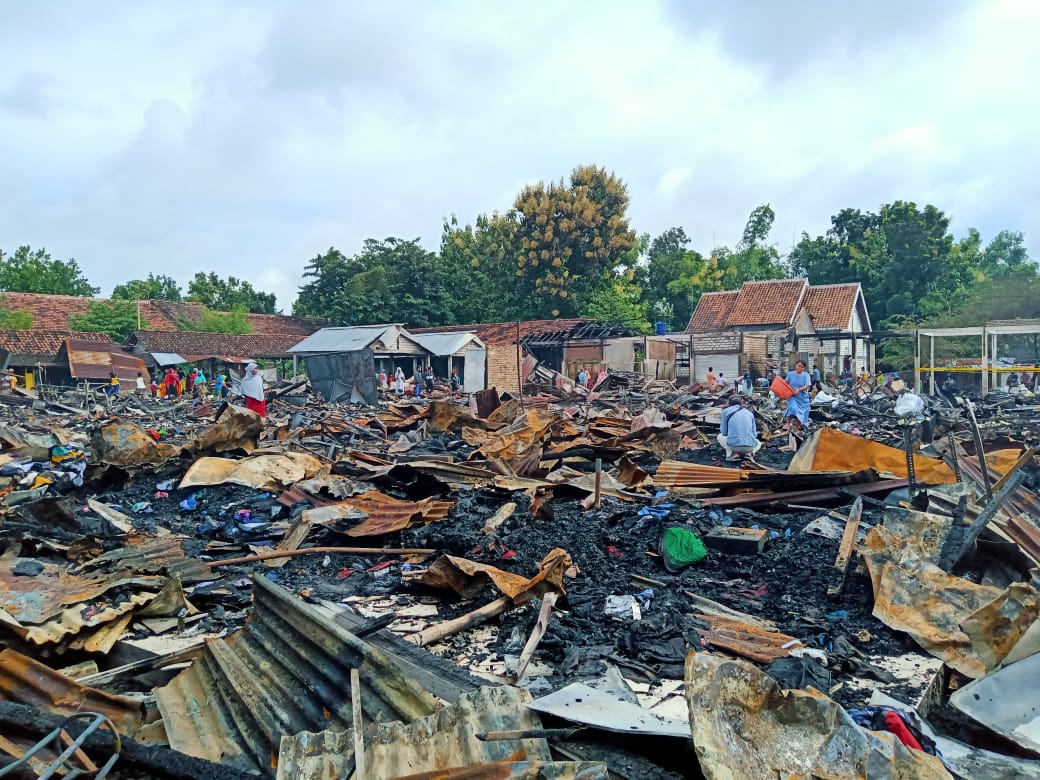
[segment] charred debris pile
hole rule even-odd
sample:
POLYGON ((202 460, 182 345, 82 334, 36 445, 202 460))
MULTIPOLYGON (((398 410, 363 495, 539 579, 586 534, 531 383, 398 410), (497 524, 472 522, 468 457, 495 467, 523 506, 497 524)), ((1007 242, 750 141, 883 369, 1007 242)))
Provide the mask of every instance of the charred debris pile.
POLYGON ((795 440, 783 427, 783 403, 768 394, 748 397, 764 448, 739 463, 726 462, 716 438, 728 397, 612 373, 593 390, 574 396, 548 383, 511 398, 490 390, 462 398, 442 387, 420 401, 385 396, 376 407, 326 404, 299 381, 272 390, 266 421, 240 406, 146 399, 37 398, 21 389, 0 405, 0 776, 362 778, 597 777, 1040 777, 1038 718, 1040 512, 1035 451, 1040 408, 1028 394, 924 399, 889 386, 876 391, 828 388, 814 397, 810 426, 795 440))

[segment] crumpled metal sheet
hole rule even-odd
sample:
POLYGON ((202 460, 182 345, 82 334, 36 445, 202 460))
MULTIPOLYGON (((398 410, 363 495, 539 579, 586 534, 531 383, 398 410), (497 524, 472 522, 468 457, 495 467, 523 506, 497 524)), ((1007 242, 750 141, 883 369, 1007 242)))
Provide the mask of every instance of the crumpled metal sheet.
POLYGON ((562 579, 564 574, 573 564, 570 554, 561 548, 555 548, 540 563, 539 571, 534 577, 529 579, 520 575, 504 571, 493 566, 449 555, 440 556, 418 579, 421 583, 430 587, 443 590, 452 590, 465 599, 483 587, 489 579, 497 589, 518 604, 548 592, 565 593, 562 579))
POLYGON ((1038 710, 1037 682, 1040 678, 1040 654, 1036 654, 1004 667, 983 678, 975 680, 954 692, 950 699, 951 704, 971 718, 1031 751, 1040 752, 1040 714, 1038 710))
POLYGON ((188 448, 195 452, 227 452, 241 449, 251 452, 259 434, 264 428, 264 420, 256 413, 244 407, 229 404, 222 412, 215 423, 202 429, 189 440, 188 448))
POLYGON ((0 651, 0 699, 28 705, 40 710, 63 716, 67 716, 82 712, 95 712, 107 716, 123 734, 132 736, 143 724, 144 714, 141 702, 131 698, 110 694, 84 685, 12 649, 0 651))
POLYGON ((769 631, 739 619, 725 616, 698 614, 694 616, 707 625, 707 630, 696 625, 695 629, 702 639, 712 646, 763 663, 768 663, 790 655, 792 649, 801 646, 801 642, 796 638, 777 631, 769 631))
MULTIPOLYGON (((523 690, 504 687, 487 687, 465 694, 454 704, 411 723, 375 724, 365 729, 369 736, 366 751, 367 780, 410 777, 443 780, 607 780, 607 766, 598 762, 552 762, 545 739, 480 741, 475 735, 482 732, 541 728, 539 718, 525 707, 531 697, 523 690)), ((278 780, 336 780, 349 775, 353 768, 353 732, 324 731, 283 737, 278 762, 278 780)))
POLYGON ((183 547, 183 539, 175 536, 155 537, 131 533, 126 538, 124 545, 87 560, 72 569, 73 574, 100 568, 111 570, 121 566, 137 574, 165 574, 184 583, 193 583, 216 579, 213 571, 206 562, 187 555, 183 547))
POLYGON ((155 693, 171 747, 189 755, 225 763, 240 769, 271 774, 282 737, 304 731, 345 730, 352 724, 350 668, 359 668, 362 682, 362 700, 366 716, 386 720, 413 719, 436 711, 436 699, 412 680, 382 651, 338 625, 323 612, 262 577, 254 577, 253 610, 244 628, 229 638, 208 642, 199 660, 155 693))
MULTIPOLYGON (((879 473, 890 473, 899 478, 907 478, 906 456, 903 450, 830 428, 822 428, 812 434, 793 457, 788 467, 790 471, 812 472, 840 470, 854 472, 872 469, 879 473)), ((957 479, 952 469, 942 460, 915 455, 913 459, 916 477, 921 482, 931 484, 942 484, 955 483, 957 479)))
POLYGON ((258 455, 239 460, 216 457, 203 457, 195 460, 178 485, 179 489, 230 483, 267 491, 278 491, 303 480, 328 475, 328 467, 316 457, 305 453, 292 452, 278 455, 258 455))
POLYGON ((491 461, 499 460, 509 464, 515 474, 522 475, 531 473, 537 469, 541 457, 544 439, 554 422, 559 419, 558 414, 541 409, 530 409, 517 417, 512 424, 498 431, 474 452, 491 461))
POLYGON ((873 615, 890 627, 907 633, 926 650, 969 677, 978 678, 999 665, 1040 614, 1040 598, 1033 587, 1024 583, 1013 583, 1005 589, 975 583, 947 573, 933 563, 941 546, 943 517, 910 512, 906 517, 886 519, 886 525, 873 528, 860 548, 872 580, 875 601, 873 615))
POLYGON ((183 446, 176 446, 156 441, 140 427, 127 423, 112 423, 101 427, 92 440, 92 455, 98 462, 119 467, 131 467, 147 465, 158 465, 183 454, 185 450, 183 446))
POLYGON ((582 683, 573 683, 550 694, 541 697, 528 704, 528 709, 599 729, 620 733, 682 738, 687 740, 691 737, 688 721, 663 717, 604 691, 596 689, 582 683))
POLYGON ((110 575, 78 576, 67 571, 64 566, 42 562, 42 571, 36 576, 20 576, 12 572, 19 560, 0 560, 0 624, 24 640, 39 645, 58 643, 68 636, 101 626, 151 601, 166 581, 163 577, 128 577, 122 572, 110 575))
POLYGON ((947 780, 952 777, 938 758, 906 747, 892 734, 868 731, 858 726, 840 705, 814 689, 783 691, 773 679, 749 663, 725 659, 704 653, 694 653, 687 657, 685 683, 693 741, 702 772, 708 780, 737 780, 769 777, 798 778, 818 777, 833 780, 947 780))

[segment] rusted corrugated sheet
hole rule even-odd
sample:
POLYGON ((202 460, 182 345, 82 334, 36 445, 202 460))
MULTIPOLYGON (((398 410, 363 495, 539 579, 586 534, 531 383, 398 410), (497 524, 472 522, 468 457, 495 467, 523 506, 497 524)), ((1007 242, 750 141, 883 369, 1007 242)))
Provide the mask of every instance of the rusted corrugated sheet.
MULTIPOLYGON (((1040 496, 1023 486, 1019 486, 1006 500, 1003 506, 1003 512, 1010 518, 1005 523, 998 519, 994 521, 1020 548, 1027 556, 1040 565, 1040 526, 1035 518, 1040 518, 1040 496)), ((982 469, 976 458, 962 456, 959 461, 961 468, 979 487, 983 486, 982 469)), ((996 482, 1003 475, 989 468, 992 481, 996 482)))
POLYGON ((826 471, 804 472, 758 470, 745 470, 685 463, 679 461, 669 460, 661 463, 654 477, 655 484, 670 487, 689 487, 730 486, 737 483, 750 489, 794 490, 801 488, 813 488, 874 480, 875 476, 872 472, 826 471))
POLYGON ((140 701, 110 694, 85 686, 34 660, 13 650, 0 650, 0 699, 28 705, 40 710, 63 716, 67 716, 82 712, 93 712, 107 716, 123 734, 132 736, 143 723, 143 710, 140 701))
MULTIPOLYGON (((525 707, 531 698, 527 692, 507 686, 483 687, 463 695, 457 703, 410 723, 377 723, 367 727, 366 780, 386 780, 404 777, 486 780, 501 778, 559 779, 572 778, 607 778, 606 765, 594 762, 552 762, 548 745, 544 739, 482 741, 475 736, 485 732, 540 729, 541 725, 538 715, 525 707)), ((301 734, 282 739, 278 776, 282 780, 333 780, 348 776, 354 765, 352 733, 326 732, 317 734, 301 734)))
POLYGON ((104 344, 80 339, 68 338, 64 344, 71 376, 78 379, 107 380, 110 372, 114 372, 124 387, 131 388, 135 386, 136 377, 139 371, 147 381, 149 377, 147 366, 141 358, 118 349, 106 348, 104 344))
POLYGON ((314 495, 294 486, 281 494, 277 501, 287 506, 303 501, 311 502, 315 507, 337 505, 349 506, 364 512, 368 517, 359 523, 343 530, 347 536, 358 537, 380 535, 404 529, 414 525, 436 522, 444 519, 456 502, 428 498, 418 502, 410 502, 394 498, 376 491, 370 491, 344 499, 331 500, 314 495))
POLYGON ((165 574, 178 578, 181 582, 188 583, 212 580, 215 576, 207 563, 196 558, 187 556, 183 548, 183 540, 172 536, 159 538, 137 535, 132 535, 127 537, 125 546, 111 550, 82 564, 76 571, 82 571, 105 566, 105 564, 118 564, 136 573, 165 574))
POLYGON ((361 698, 366 719, 411 720, 436 711, 436 700, 402 672, 388 655, 338 625, 319 610, 260 576, 254 582, 253 611, 245 627, 228 639, 209 642, 199 660, 155 693, 171 747, 187 754, 270 775, 274 774, 275 760, 282 737, 303 731, 346 730, 351 724, 350 668, 359 668, 362 682, 361 698))

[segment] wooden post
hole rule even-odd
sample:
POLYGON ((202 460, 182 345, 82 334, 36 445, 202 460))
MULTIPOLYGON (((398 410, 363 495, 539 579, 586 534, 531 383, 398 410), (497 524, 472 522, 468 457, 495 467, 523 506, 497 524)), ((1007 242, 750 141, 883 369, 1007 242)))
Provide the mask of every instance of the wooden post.
MULTIPOLYGON (((935 370, 935 337, 933 334, 930 338, 930 344, 929 373, 929 395, 935 395, 935 370)), ((921 391, 919 387, 915 388, 919 391, 921 391)))
POLYGON ((353 776, 359 780, 366 780, 365 752, 361 698, 360 672, 358 668, 352 668, 350 671, 352 710, 355 772, 353 776))
POLYGON ((915 329, 914 336, 914 386, 919 389, 921 387, 920 354, 920 331, 915 329))
POLYGON ((988 340, 985 328, 983 328, 982 340, 982 354, 981 358, 982 362, 981 369, 981 391, 984 396, 988 391, 989 370, 988 361, 988 340))
POLYGON ((457 633, 473 626, 483 623, 513 607, 513 601, 506 595, 484 606, 454 619, 442 622, 405 637, 409 641, 420 646, 425 646, 457 633))
POLYGON ((601 489, 602 467, 602 458, 596 458, 595 463, 595 483, 594 494, 595 500, 594 507, 598 510, 601 506, 601 489))

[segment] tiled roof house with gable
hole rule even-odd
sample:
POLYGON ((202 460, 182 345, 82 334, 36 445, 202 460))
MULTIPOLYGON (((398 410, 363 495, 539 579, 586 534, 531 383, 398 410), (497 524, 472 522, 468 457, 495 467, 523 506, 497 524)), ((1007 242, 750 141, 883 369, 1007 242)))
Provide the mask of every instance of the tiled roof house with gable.
POLYGON ((692 341, 695 381, 702 381, 709 368, 723 367, 727 376, 732 377, 746 370, 761 374, 770 369, 785 371, 797 356, 807 360, 810 366, 818 365, 825 374, 838 374, 847 366, 855 371, 873 366, 870 345, 862 335, 870 332, 871 327, 861 285, 854 283, 813 286, 804 278, 745 282, 739 290, 702 294, 687 329, 692 341))

